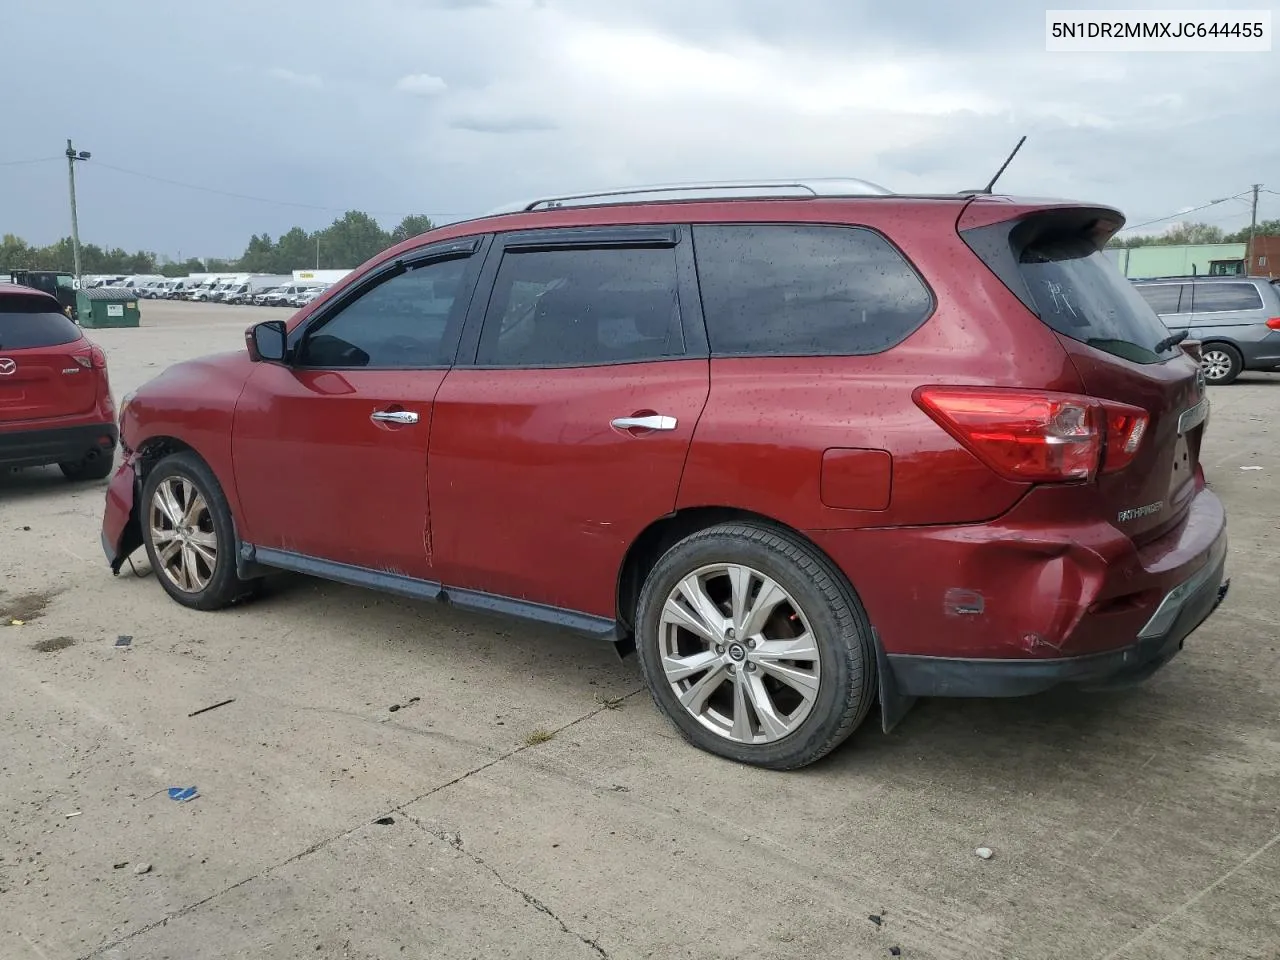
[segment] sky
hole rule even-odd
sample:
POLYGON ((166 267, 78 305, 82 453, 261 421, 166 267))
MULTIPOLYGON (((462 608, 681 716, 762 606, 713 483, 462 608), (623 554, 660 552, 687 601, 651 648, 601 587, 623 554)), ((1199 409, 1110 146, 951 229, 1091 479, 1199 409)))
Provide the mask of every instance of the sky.
MULTIPOLYGON (((0 231, 45 244, 70 233, 65 140, 93 156, 76 167, 81 241, 184 257, 238 256, 251 234, 322 228, 347 209, 364 209, 389 229, 406 213, 425 213, 443 221, 478 215, 511 200, 622 185, 706 179, 860 176, 898 192, 948 192, 983 186, 1023 134, 1029 139, 998 185, 1005 192, 1102 202, 1120 207, 1132 226, 1265 185, 1259 218, 1280 218, 1280 53, 1046 53, 1043 6, 1016 0, 886 2, 874 0, 210 0, 200 5, 161 0, 5 0, 4 31, 8 39, 0 69, 8 109, 0 131, 0 231)), ((1236 230, 1248 224, 1248 203, 1232 199, 1185 217, 1236 230)), ((1106 6, 1056 1, 1054 8, 1106 6)))

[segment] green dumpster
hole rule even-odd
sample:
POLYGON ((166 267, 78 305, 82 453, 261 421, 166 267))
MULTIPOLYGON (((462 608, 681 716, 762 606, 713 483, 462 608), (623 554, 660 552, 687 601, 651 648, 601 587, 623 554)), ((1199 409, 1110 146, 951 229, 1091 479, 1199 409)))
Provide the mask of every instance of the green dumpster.
POLYGON ((77 290, 77 321, 84 328, 140 327, 140 315, 136 294, 128 288, 105 287, 77 290))

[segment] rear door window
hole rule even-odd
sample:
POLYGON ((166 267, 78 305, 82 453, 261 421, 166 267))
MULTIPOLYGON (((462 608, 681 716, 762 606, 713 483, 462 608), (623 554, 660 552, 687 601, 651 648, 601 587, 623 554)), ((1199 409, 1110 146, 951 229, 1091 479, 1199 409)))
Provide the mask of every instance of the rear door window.
POLYGON ((1193 308, 1196 313, 1259 310, 1264 307, 1259 291, 1250 283, 1204 283, 1194 285, 1194 295, 1193 308))
POLYGON ((1113 262, 1087 238, 1067 238, 1033 244, 1022 251, 1019 268, 1042 321, 1056 332, 1111 354, 1138 363, 1157 363, 1175 357, 1180 349, 1170 339, 1170 331, 1131 282, 1122 276, 1113 262))
POLYGON ((74 342, 81 338, 80 328, 42 297, 0 296, 0 350, 11 350, 57 346, 74 342))
POLYGON ((1158 315, 1170 315, 1182 312, 1190 312, 1190 293, 1182 284, 1142 284, 1135 286, 1139 293, 1158 315))
POLYGON ((724 224, 693 227, 699 283, 712 355, 725 356, 829 356, 874 354, 892 347, 914 332, 933 311, 933 296, 913 268, 883 236, 866 228, 817 225, 765 224, 724 224))
POLYGON ((537 250, 509 250, 503 256, 484 323, 476 363, 482 365, 507 367, 590 366, 662 360, 682 352, 676 255, 673 246, 576 248, 537 250))

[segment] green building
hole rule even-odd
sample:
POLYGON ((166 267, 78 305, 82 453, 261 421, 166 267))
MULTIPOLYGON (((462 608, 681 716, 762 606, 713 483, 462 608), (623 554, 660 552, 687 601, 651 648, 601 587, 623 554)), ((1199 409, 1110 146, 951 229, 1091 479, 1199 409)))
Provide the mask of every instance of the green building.
POLYGON ((1219 243, 1217 244, 1157 245, 1128 248, 1109 248, 1105 251, 1116 263, 1122 274, 1132 279, 1174 276, 1207 275, 1211 276, 1245 274, 1246 243, 1219 243))

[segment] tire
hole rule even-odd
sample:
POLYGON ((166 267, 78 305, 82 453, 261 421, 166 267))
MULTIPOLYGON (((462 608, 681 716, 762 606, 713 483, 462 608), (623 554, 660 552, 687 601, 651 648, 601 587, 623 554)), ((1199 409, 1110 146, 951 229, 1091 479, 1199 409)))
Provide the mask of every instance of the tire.
POLYGON ((791 770, 813 763, 842 743, 861 723, 875 700, 877 673, 871 626, 859 599, 830 563, 812 547, 783 530, 750 522, 718 525, 690 535, 669 549, 650 571, 642 589, 637 611, 636 650, 653 701, 688 741, 703 750, 734 761, 776 770, 791 770), (721 645, 684 624, 707 624, 708 617, 691 616, 690 589, 715 606, 707 614, 725 618, 718 626, 741 629, 745 636, 727 632, 721 645), (764 620, 754 620, 749 610, 735 620, 730 612, 735 591, 759 601, 768 589, 775 601, 778 595, 762 581, 765 577, 785 594, 764 620), (680 699, 704 700, 696 716, 680 699), (664 663, 687 661, 670 677, 664 663), (792 642, 797 634, 814 638, 812 645, 792 642), (780 658, 778 643, 783 651, 809 655, 780 658))
POLYGON ((1201 365, 1205 375, 1206 383, 1210 385, 1226 385, 1232 383, 1243 371, 1243 359, 1239 350, 1230 344, 1219 342, 1213 342, 1203 346, 1201 365))
POLYGON ((240 580, 236 573, 236 538, 234 524, 225 496, 213 472, 195 453, 185 451, 164 457, 146 476, 139 510, 144 544, 156 577, 172 599, 189 608, 208 611, 224 608, 257 593, 261 580, 240 580), (171 512, 180 515, 175 525, 171 512), (163 536, 176 530, 176 537, 163 536), (162 489, 172 499, 166 502, 162 489), (168 511, 161 502, 171 503, 168 511))
POLYGON ((74 482, 105 479, 110 476, 114 465, 114 453, 100 453, 92 458, 86 457, 78 461, 61 462, 57 465, 67 480, 74 482))

